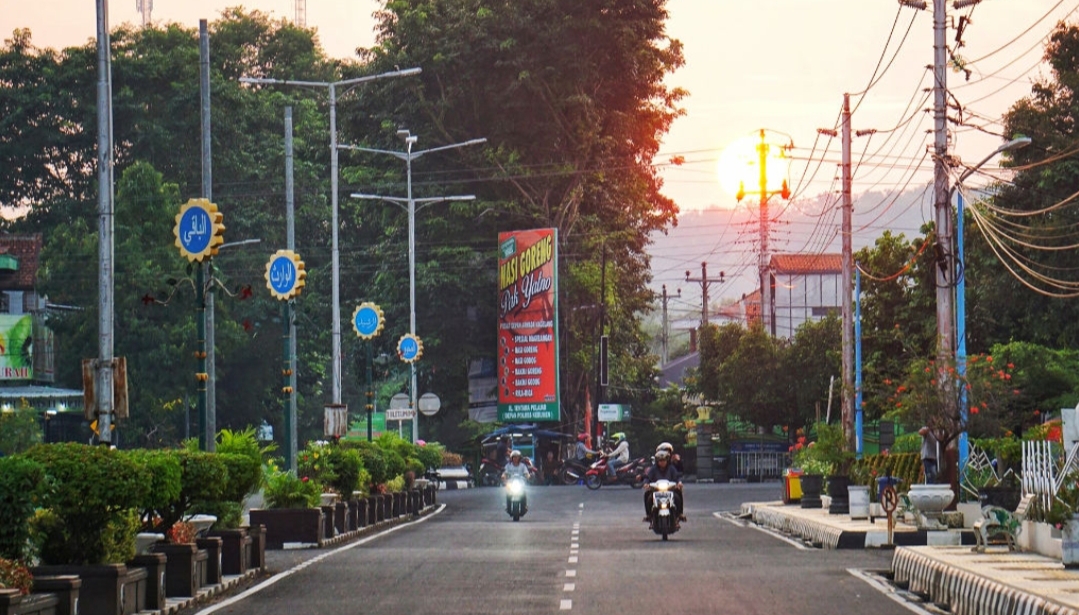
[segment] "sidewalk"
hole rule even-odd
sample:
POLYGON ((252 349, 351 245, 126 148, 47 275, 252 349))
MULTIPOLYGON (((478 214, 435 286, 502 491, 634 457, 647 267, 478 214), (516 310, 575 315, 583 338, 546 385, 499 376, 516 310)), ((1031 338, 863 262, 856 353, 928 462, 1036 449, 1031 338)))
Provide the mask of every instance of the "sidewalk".
MULTIPOLYGON (((927 597, 929 601, 946 608, 956 615, 1079 615, 1079 570, 1065 570, 1060 560, 1032 553, 1006 551, 999 547, 990 547, 984 554, 972 551, 973 537, 971 530, 925 531, 904 523, 896 523, 893 542, 896 546, 892 562, 893 582, 898 586, 927 597)), ((826 509, 802 509, 796 505, 785 505, 780 502, 742 504, 742 516, 750 516, 755 523, 793 536, 815 546, 834 549, 883 547, 886 542, 886 520, 851 520, 848 515, 829 515, 826 509)))

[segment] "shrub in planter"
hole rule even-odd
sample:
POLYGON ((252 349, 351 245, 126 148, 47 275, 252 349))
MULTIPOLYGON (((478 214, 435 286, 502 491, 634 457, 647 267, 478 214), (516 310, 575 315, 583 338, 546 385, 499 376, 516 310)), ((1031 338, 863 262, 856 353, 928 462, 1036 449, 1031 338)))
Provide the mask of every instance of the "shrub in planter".
POLYGON ((193 511, 192 507, 195 502, 220 500, 228 479, 228 467, 219 454, 182 450, 176 450, 169 453, 176 456, 181 470, 181 486, 179 496, 157 511, 163 527, 169 528, 193 511))
POLYGON ((320 442, 312 442, 303 450, 299 452, 297 460, 297 474, 301 477, 306 477, 324 487, 332 485, 337 479, 336 470, 331 458, 331 447, 327 444, 320 442))
POLYGON ((424 470, 429 468, 436 469, 441 467, 443 463, 444 449, 440 444, 434 442, 430 442, 418 447, 416 453, 416 457, 422 465, 424 470))
POLYGON ((20 560, 28 557, 29 523, 40 495, 45 492, 45 470, 42 465, 30 459, 16 456, 12 457, 0 457, 0 558, 20 560))
POLYGON ((358 453, 361 459, 362 465, 369 475, 367 485, 371 486, 383 483, 393 477, 388 474, 388 467, 383 452, 378 445, 372 442, 361 441, 359 442, 348 442, 346 446, 349 448, 354 448, 358 453))
POLYGON ((42 464, 55 484, 55 489, 49 497, 49 508, 53 521, 40 526, 45 538, 40 555, 45 564, 71 564, 122 563, 126 559, 118 559, 110 544, 126 543, 126 538, 118 538, 100 528, 108 527, 122 534, 130 531, 132 553, 134 548, 133 538, 136 528, 130 526, 131 512, 145 501, 150 478, 145 468, 120 452, 106 448, 70 443, 37 446, 27 451, 26 456, 42 464))
POLYGON ((290 472, 276 472, 268 477, 264 495, 268 508, 311 508, 319 505, 322 488, 314 481, 306 477, 300 478, 290 472))
POLYGON ((456 467, 464 465, 464 461, 462 455, 446 451, 442 451, 441 467, 456 467))
POLYGON ((181 480, 182 476, 179 458, 171 451, 137 449, 125 453, 147 470, 150 482, 144 500, 138 505, 142 515, 142 531, 156 531, 161 528, 156 527, 158 511, 165 509, 179 498, 181 491, 181 480))
POLYGON ((328 448, 329 460, 334 469, 335 479, 328 484, 336 492, 346 499, 359 487, 361 473, 363 467, 360 455, 356 450, 348 449, 337 446, 328 448))
POLYGON ((0 558, 0 589, 18 589, 23 596, 29 594, 33 581, 32 577, 28 568, 17 561, 13 561, 5 558, 0 558))

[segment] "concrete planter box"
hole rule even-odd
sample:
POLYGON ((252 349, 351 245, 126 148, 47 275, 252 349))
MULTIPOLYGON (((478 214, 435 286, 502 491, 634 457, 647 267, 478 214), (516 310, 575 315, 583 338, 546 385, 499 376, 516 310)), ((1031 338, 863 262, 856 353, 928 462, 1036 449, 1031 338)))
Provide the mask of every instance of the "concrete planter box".
POLYGON ((165 593, 167 597, 191 597, 196 596, 205 572, 206 551, 202 551, 199 558, 200 552, 196 545, 191 543, 183 544, 157 543, 153 548, 153 552, 165 555, 167 559, 165 573, 165 593))
POLYGON ((329 505, 327 506, 322 506, 321 509, 323 520, 322 528, 323 530, 322 538, 325 540, 331 540, 337 533, 334 523, 335 507, 334 505, 329 505))
POLYGON ((322 510, 318 508, 307 508, 303 509, 257 509, 250 511, 250 522, 252 526, 261 525, 265 527, 265 549, 282 549, 285 543, 297 543, 307 545, 321 545, 324 539, 324 516, 322 510))
POLYGON ((144 595, 143 610, 164 610, 166 601, 165 588, 165 580, 167 557, 159 553, 148 553, 135 556, 127 565, 129 569, 139 568, 145 569, 147 575, 144 595))
POLYGON ((250 540, 247 562, 248 569, 257 569, 265 566, 266 534, 265 526, 252 524, 248 529, 250 540))
POLYGON ((344 533, 351 530, 348 523, 347 518, 348 506, 346 502, 339 501, 334 504, 334 509, 333 520, 335 529, 337 533, 344 533))
POLYGON ((252 540, 245 528, 217 530, 211 532, 210 536, 221 539, 221 563, 220 570, 222 575, 241 575, 247 572, 250 558, 250 549, 252 540))
POLYGON ((0 615, 54 615, 58 613, 57 608, 59 600, 56 596, 49 594, 35 594, 21 595, 18 589, 0 589, 0 615))
POLYGON ((56 615, 78 615, 78 607, 79 593, 81 586, 81 579, 73 575, 59 575, 57 576, 41 576, 33 578, 33 586, 31 590, 32 594, 46 594, 55 597, 57 601, 55 608, 56 615))
POLYGON ((1059 530, 1046 523, 1024 520, 1022 524, 1022 529, 1019 533, 1016 540, 1019 548, 1025 551, 1032 551, 1047 557, 1058 559, 1062 559, 1062 540, 1059 534, 1059 530))
POLYGON ((39 576, 50 577, 65 575, 78 576, 81 582, 79 590, 79 606, 78 610, 80 615, 132 615, 141 610, 145 610, 145 595, 147 580, 147 571, 141 568, 129 568, 123 564, 99 564, 85 566, 63 565, 31 567, 31 573, 35 578, 39 576))
POLYGON ((209 586, 222 584, 222 539, 218 537, 197 538, 196 544, 199 549, 206 551, 205 578, 200 580, 200 586, 209 586))

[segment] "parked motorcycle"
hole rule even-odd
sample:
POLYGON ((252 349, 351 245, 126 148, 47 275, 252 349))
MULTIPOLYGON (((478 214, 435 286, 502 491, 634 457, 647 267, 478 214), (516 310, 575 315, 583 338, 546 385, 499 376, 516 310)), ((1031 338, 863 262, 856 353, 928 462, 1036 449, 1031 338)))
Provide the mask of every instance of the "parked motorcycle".
POLYGON ((675 505, 675 491, 677 484, 667 480, 661 479, 651 485, 654 490, 651 493, 652 500, 651 523, 651 529, 657 534, 662 536, 662 540, 667 541, 669 534, 677 532, 680 528, 675 505))
POLYGON ((508 479, 506 485, 506 511, 512 518, 514 522, 519 521, 521 517, 527 512, 527 497, 525 492, 526 484, 525 480, 517 475, 508 479))
POLYGON ((592 490, 598 490, 602 485, 621 484, 626 484, 635 489, 641 488, 644 484, 643 473, 648 464, 648 459, 643 457, 632 460, 624 466, 618 468, 614 478, 610 477, 607 470, 608 459, 604 457, 592 464, 585 476, 585 485, 592 490))

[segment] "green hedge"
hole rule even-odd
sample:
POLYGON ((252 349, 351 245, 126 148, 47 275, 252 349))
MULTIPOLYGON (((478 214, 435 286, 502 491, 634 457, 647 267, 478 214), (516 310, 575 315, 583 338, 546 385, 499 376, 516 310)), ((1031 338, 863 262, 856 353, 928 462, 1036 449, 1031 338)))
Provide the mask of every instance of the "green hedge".
POLYGON ((28 543, 30 535, 30 521, 38 500, 38 495, 44 491, 46 475, 44 466, 28 458, 16 457, 0 457, 0 558, 12 560, 24 560, 28 554, 28 543))
POLYGON ((43 465, 47 474, 56 485, 48 500, 49 509, 54 522, 40 524, 39 529, 43 531, 42 561, 47 564, 72 564, 123 563, 122 553, 117 553, 113 545, 126 543, 127 533, 133 536, 137 529, 130 524, 133 511, 147 499, 151 478, 147 469, 129 456, 102 446, 67 443, 36 446, 25 453, 27 457, 43 465))
POLYGON ((876 489, 876 478, 886 476, 898 477, 901 481, 897 487, 898 491, 903 492, 908 491, 911 485, 919 482, 922 471, 919 453, 895 453, 886 455, 870 455, 854 462, 851 472, 851 484, 862 484, 870 487, 873 493, 876 489))

